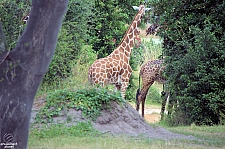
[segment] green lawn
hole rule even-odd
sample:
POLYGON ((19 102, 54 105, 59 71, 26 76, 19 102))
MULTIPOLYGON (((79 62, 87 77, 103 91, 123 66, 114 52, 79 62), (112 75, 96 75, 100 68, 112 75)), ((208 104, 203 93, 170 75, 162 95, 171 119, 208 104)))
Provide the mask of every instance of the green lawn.
POLYGON ((120 135, 121 136, 115 136, 99 133, 98 131, 94 130, 91 124, 81 123, 80 122, 77 126, 73 126, 69 128, 64 126, 59 126, 45 127, 43 130, 31 129, 29 139, 29 149, 140 149, 163 148, 172 149, 176 148, 189 149, 214 148, 225 148, 225 126, 195 126, 169 127, 165 128, 170 131, 195 136, 198 140, 173 140, 165 141, 157 139, 144 138, 143 136, 136 137, 132 137, 120 135))

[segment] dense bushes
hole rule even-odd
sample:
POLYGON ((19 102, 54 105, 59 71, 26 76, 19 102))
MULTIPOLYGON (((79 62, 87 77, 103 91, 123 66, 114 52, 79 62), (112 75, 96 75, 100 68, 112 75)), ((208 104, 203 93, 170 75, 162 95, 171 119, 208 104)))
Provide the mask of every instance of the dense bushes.
POLYGON ((22 0, 19 2, 16 1, 18 0, 12 0, 8 1, 0 2, 0 11, 1 17, 0 15, 0 20, 2 23, 2 24, 8 47, 9 50, 13 49, 15 46, 25 27, 24 23, 22 20, 25 15, 29 12, 30 8, 30 0, 22 0))
POLYGON ((47 101, 45 105, 41 108, 36 117, 36 122, 43 123, 48 123, 53 122, 53 118, 64 114, 69 117, 69 115, 66 115, 68 111, 67 110, 73 108, 71 109, 81 110, 83 116, 92 120, 95 120, 101 113, 100 111, 103 109, 109 108, 110 106, 111 101, 123 102, 123 100, 119 92, 117 92, 109 93, 108 90, 104 89, 96 88, 88 88, 84 89, 81 89, 76 91, 72 90, 58 90, 49 94, 46 99, 47 101))
POLYGON ((98 58, 101 58, 106 56, 110 54, 121 41, 127 29, 126 25, 124 24, 129 24, 132 20, 135 14, 136 13, 131 6, 139 3, 138 2, 137 0, 128 1, 112 0, 103 1, 101 0, 96 0, 94 4, 94 8, 92 9, 92 13, 90 21, 88 22, 89 28, 89 33, 91 38, 89 39, 89 43, 93 45, 93 49, 97 52, 98 52, 98 58))
POLYGON ((70 0, 68 10, 65 16, 59 36, 57 45, 53 59, 49 67, 49 71, 46 74, 43 81, 47 84, 52 84, 52 82, 59 82, 60 80, 72 75, 73 73, 72 71, 75 63, 77 63, 77 59, 78 59, 81 52, 82 47, 88 43, 86 42, 89 37, 87 31, 87 25, 88 19, 87 19, 90 15, 91 13, 92 3, 87 3, 87 1, 79 0, 70 0))
POLYGON ((175 111, 171 118, 172 125, 188 124, 195 123, 199 125, 205 124, 210 125, 217 124, 221 124, 225 122, 225 81, 225 51, 224 53, 225 45, 225 23, 224 19, 225 15, 224 11, 225 5, 225 1, 214 1, 210 0, 202 2, 204 1, 193 0, 195 1, 159 1, 156 11, 161 17, 161 23, 160 34, 164 39, 164 52, 166 56, 167 69, 165 70, 171 94, 170 100, 174 100, 179 105, 173 110, 175 111))

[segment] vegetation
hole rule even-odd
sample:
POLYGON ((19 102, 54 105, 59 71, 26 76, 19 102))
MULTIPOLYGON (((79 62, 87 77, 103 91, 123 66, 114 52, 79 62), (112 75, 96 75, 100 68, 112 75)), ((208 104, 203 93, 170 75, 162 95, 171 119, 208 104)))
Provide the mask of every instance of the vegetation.
POLYGON ((53 138, 56 136, 69 135, 69 136, 80 137, 89 136, 91 137, 101 134, 100 132, 94 129, 91 123, 79 122, 74 126, 69 127, 61 124, 51 125, 50 127, 41 129, 32 129, 31 131, 31 135, 32 135, 36 138, 40 139, 53 138))
POLYGON ((120 93, 118 92, 109 94, 108 90, 99 88, 100 89, 94 88, 85 88, 87 89, 76 90, 78 91, 68 90, 60 90, 50 93, 46 98, 46 103, 38 112, 36 118, 36 122, 41 123, 49 123, 53 122, 53 118, 57 116, 61 116, 65 115, 68 111, 68 109, 72 109, 81 110, 83 116, 92 120, 95 120, 100 114, 101 110, 105 109, 110 108, 110 105, 111 101, 118 101, 116 102, 120 103, 123 101, 120 93))
MULTIPOLYGON (((225 56, 224 49, 224 1, 181 1, 155 0, 147 2, 155 6, 155 15, 159 15, 161 26, 159 35, 164 39, 163 52, 166 57, 167 69, 165 70, 171 94, 171 99, 180 105, 175 107, 172 116, 156 126, 166 123, 163 127, 167 127, 171 131, 195 136, 202 141, 174 140, 170 141, 154 140, 141 137, 113 136, 103 134, 95 130, 90 123, 79 123, 75 126, 56 125, 46 126, 46 128, 38 129, 32 128, 30 132, 30 137, 29 148, 123 148, 213 148, 225 146, 224 141, 224 126, 216 126, 213 124, 224 124, 225 114, 225 110, 224 60, 225 56), (180 125, 192 125, 190 126, 168 127, 168 124, 175 126, 180 125), (213 126, 195 126, 204 124, 213 126)), ((64 18, 64 22, 59 36, 55 55, 38 93, 39 96, 47 95, 45 106, 40 110, 37 116, 37 121, 44 123, 52 122, 53 118, 69 108, 75 108, 83 111, 83 115, 91 119, 95 119, 100 113, 101 108, 107 107, 111 100, 115 100, 119 102, 121 99, 118 93, 114 94, 108 94, 108 90, 102 89, 87 88, 87 69, 95 59, 108 55, 120 42, 125 32, 135 13, 131 7, 133 5, 138 5, 140 1, 134 0, 94 0, 70 0, 68 11, 64 18), (116 43, 111 41, 116 38, 116 43)), ((13 0, 0 2, 1 12, 0 20, 4 28, 9 50, 13 48, 26 26, 21 20, 29 11, 31 7, 30 0, 23 0, 19 1, 13 0)), ((129 100, 134 99, 137 87, 137 78, 139 71, 139 66, 151 59, 155 59, 160 57, 162 49, 161 45, 156 45, 151 41, 145 41, 139 48, 134 48, 130 63, 134 71, 126 97, 129 100)), ((155 88, 151 88, 147 101, 151 101, 160 102, 160 93, 155 88)), ((151 18, 151 22, 157 21, 151 18)))
POLYGON ((166 58, 167 69, 165 71, 171 95, 170 100, 174 101, 174 112, 169 123, 172 125, 189 125, 193 123, 197 125, 203 125, 224 124, 225 120, 225 81, 225 54, 224 50, 225 46, 225 23, 224 19, 225 15, 224 11, 225 5, 225 1, 211 1, 213 0, 201 1, 196 0, 192 1, 166 1, 160 0, 155 2, 155 14, 160 15, 160 24, 161 26, 159 35, 164 39, 164 54, 166 58))
POLYGON ((0 20, 2 23, 2 25, 8 46, 8 50, 10 50, 15 47, 15 46, 25 27, 24 23, 22 20, 23 17, 26 16, 30 9, 31 3, 30 5, 30 0, 22 0, 18 2, 16 1, 18 0, 12 0, 8 1, 0 2, 0 14, 1 12, 0 20))
POLYGON ((49 127, 44 128, 40 130, 34 129, 30 130, 29 147, 34 149, 39 148, 46 148, 51 149, 56 148, 65 149, 69 148, 74 149, 72 148, 98 149, 111 148, 109 149, 118 148, 128 149, 131 148, 141 148, 145 149, 165 148, 172 149, 177 148, 192 149, 216 148, 220 148, 225 146, 224 139, 225 139, 224 132, 224 126, 194 126, 196 125, 188 126, 176 127, 166 128, 171 131, 187 135, 191 135, 195 136, 198 140, 174 140, 162 141, 164 140, 146 138, 142 136, 137 137, 121 136, 113 136, 101 133, 95 130, 90 123, 82 123, 82 122, 75 125, 77 126, 67 127, 63 125, 56 125, 49 127))
MULTIPOLYGON (((106 56, 113 51, 115 47, 119 44, 124 35, 128 26, 136 12, 132 7, 134 5, 139 5, 139 1, 135 0, 131 1, 121 1, 119 0, 115 1, 111 0, 107 1, 97 0, 98 1, 84 0, 71 0, 69 3, 69 7, 64 19, 53 59, 45 76, 40 90, 42 91, 48 88, 61 87, 65 85, 61 82, 68 82, 68 80, 75 79, 85 86, 86 79, 84 83, 82 81, 73 77, 74 76, 79 77, 78 73, 82 73, 87 72, 87 67, 92 64, 95 59, 106 56), (116 38, 116 43, 111 41, 116 38)), ((20 32, 7 32, 7 41, 11 47, 15 46, 17 40, 26 26, 22 20, 23 17, 30 11, 31 5, 30 1, 23 0, 17 5, 17 1, 11 1, 0 3, 2 8, 1 10, 4 15, 1 19, 5 30, 11 30, 10 27, 17 30, 20 26, 20 32), (13 11, 10 13, 6 14, 7 11, 2 11, 10 7, 19 11, 13 11), (17 21, 10 21, 12 17, 17 21)), ((144 52, 143 51, 147 44, 145 44, 133 50, 133 55, 130 61, 133 71, 137 70, 139 65, 141 65, 144 52)), ((129 101, 133 99, 136 88, 135 82, 136 78, 132 75, 126 97, 129 101)))
POLYGON ((93 6, 93 3, 92 3, 87 0, 71 0, 70 2, 69 0, 69 5, 67 13, 66 13, 59 37, 58 36, 58 41, 54 56, 49 68, 49 70, 45 76, 43 82, 49 85, 52 85, 53 81, 55 83, 65 79, 66 78, 67 78, 73 74, 73 70, 74 64, 78 62, 77 60, 78 60, 81 54, 84 50, 88 51, 90 56, 94 54, 93 50, 89 47, 87 46, 88 44, 87 40, 90 38, 88 32, 87 28, 88 28, 88 19, 92 13, 91 11, 93 6))

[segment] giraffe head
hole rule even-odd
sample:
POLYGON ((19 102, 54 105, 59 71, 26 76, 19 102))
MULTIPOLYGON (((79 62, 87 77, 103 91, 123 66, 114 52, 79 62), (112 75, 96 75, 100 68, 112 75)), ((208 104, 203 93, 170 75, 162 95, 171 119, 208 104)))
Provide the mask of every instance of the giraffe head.
POLYGON ((144 13, 148 11, 151 10, 151 8, 147 8, 146 9, 145 4, 141 4, 138 6, 132 6, 134 10, 136 10, 140 12, 142 17, 146 14, 144 13))
POLYGON ((25 16, 23 17, 22 21, 26 22, 24 23, 27 24, 29 20, 29 18, 30 12, 25 16))
POLYGON ((134 29, 138 27, 139 25, 140 27, 141 20, 145 14, 145 12, 151 9, 152 8, 146 8, 145 5, 141 4, 138 6, 132 6, 134 10, 137 10, 138 12, 134 18, 132 26, 134 29))

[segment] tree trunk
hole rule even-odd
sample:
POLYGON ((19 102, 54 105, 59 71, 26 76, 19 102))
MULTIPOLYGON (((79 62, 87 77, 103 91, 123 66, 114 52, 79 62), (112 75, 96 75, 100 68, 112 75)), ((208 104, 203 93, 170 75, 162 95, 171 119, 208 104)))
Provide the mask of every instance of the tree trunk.
MULTIPOLYGON (((14 49, 8 53, 7 57, 0 53, 0 70, 0 138, 0 144, 1 148, 12 147, 20 149, 25 149, 27 146, 31 112, 34 97, 41 82, 43 77, 47 70, 55 50, 58 35, 62 22, 62 18, 67 8, 68 0, 33 0, 29 21, 25 30, 14 49)), ((3 35, 2 31, 0 31, 1 38, 3 35)), ((2 45, 0 51, 3 50, 2 45)), ((1 45, 2 40, 0 40, 1 45)))

